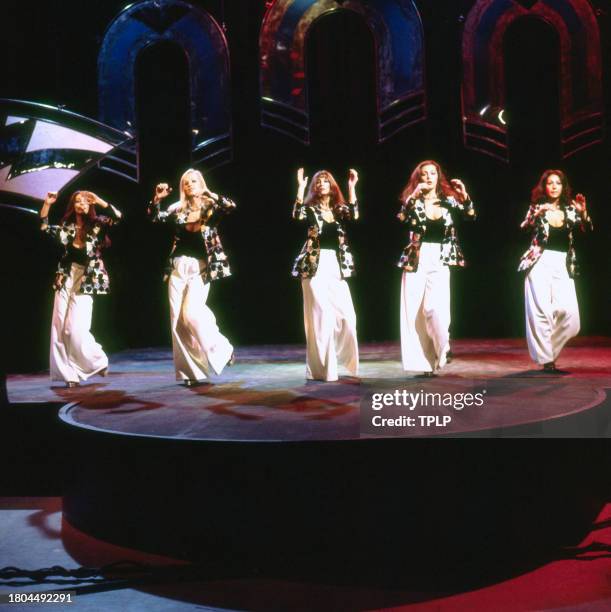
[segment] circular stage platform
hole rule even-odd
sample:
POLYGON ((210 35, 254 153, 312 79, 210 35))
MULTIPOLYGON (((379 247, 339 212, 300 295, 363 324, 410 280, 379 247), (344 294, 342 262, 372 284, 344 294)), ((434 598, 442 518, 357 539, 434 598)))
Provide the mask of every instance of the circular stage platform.
POLYGON ((366 437, 413 437, 443 435, 529 435, 527 425, 538 425, 532 430, 539 435, 582 436, 587 433, 562 427, 562 419, 603 405, 611 382, 611 347, 591 339, 589 344, 567 349, 564 364, 572 373, 565 376, 544 374, 530 363, 519 341, 464 341, 455 343, 456 359, 432 380, 407 375, 401 369, 395 344, 364 346, 360 380, 348 377, 331 384, 304 380, 303 350, 284 347, 262 347, 238 351, 239 362, 210 383, 188 389, 174 380, 170 356, 167 351, 151 350, 131 351, 113 358, 113 374, 102 382, 92 382, 75 389, 53 388, 51 394, 67 403, 60 417, 70 425, 116 434, 196 440, 251 441, 350 440, 366 437), (422 401, 411 409, 404 407, 372 409, 372 395, 404 392, 422 401), (434 416, 438 419, 430 425, 372 426, 372 417, 434 416), (481 405, 468 405, 456 400, 480 393, 481 405), (440 394, 446 403, 435 402, 435 394, 440 394), (423 406, 424 395, 432 401, 423 406))
MULTIPOLYGON (((169 351, 134 351, 113 357, 110 377, 75 389, 52 388, 31 377, 9 380, 9 394, 30 398, 37 384, 41 395, 65 402, 61 412, 73 459, 64 494, 64 515, 69 524, 86 533, 115 544, 244 573, 250 572, 374 583, 434 582, 437 588, 524 571, 523 559, 549 561, 561 545, 576 544, 608 496, 608 441, 600 438, 610 431, 611 346, 606 341, 591 339, 563 352, 567 376, 549 376, 532 369, 520 341, 455 342, 455 360, 435 379, 407 378, 399 367, 397 345, 364 346, 361 379, 345 378, 336 383, 304 382, 303 351, 288 347, 262 347, 238 351, 238 363, 211 384, 187 389, 174 381, 169 351), (482 393, 482 406, 439 406, 435 416, 451 418, 446 424, 372 428, 372 393, 390 393, 394 390, 456 397, 482 393), (501 437, 588 437, 584 440, 497 440, 501 437)), ((399 412, 423 415, 422 405, 411 412, 402 407, 399 412)))

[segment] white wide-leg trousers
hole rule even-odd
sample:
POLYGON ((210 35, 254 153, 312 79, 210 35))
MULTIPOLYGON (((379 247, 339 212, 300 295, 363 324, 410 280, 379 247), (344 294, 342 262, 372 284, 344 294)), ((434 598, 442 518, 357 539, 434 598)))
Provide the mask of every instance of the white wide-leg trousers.
POLYGON ((210 287, 210 283, 205 283, 201 275, 205 265, 203 261, 191 257, 181 256, 174 259, 173 270, 169 279, 169 295, 173 356, 177 380, 202 380, 208 378, 211 371, 219 375, 232 357, 233 351, 232 345, 220 332, 214 315, 206 303, 210 287))
POLYGON ((525 296, 526 336, 530 356, 538 365, 555 361, 567 341, 578 334, 580 327, 580 320, 574 280, 569 277, 566 266, 566 252, 545 250, 525 278, 525 296))
POLYGON ((93 296, 78 294, 85 269, 83 266, 74 263, 63 287, 55 293, 51 330, 50 353, 50 373, 52 381, 78 382, 86 379, 108 367, 108 359, 101 346, 96 341, 90 331, 92 318, 93 304, 93 296))
POLYGON ((336 253, 329 249, 321 249, 317 273, 310 279, 303 279, 302 284, 304 307, 304 322, 306 338, 306 379, 333 381, 338 380, 338 364, 344 366, 352 376, 358 376, 359 357, 356 324, 356 315, 352 301, 349 287, 346 281, 342 279, 336 253))
POLYGON ((404 272, 402 277, 400 313, 401 347, 403 369, 407 371, 432 372, 446 364, 446 354, 449 348, 450 302, 450 268, 442 263, 440 257, 441 244, 423 242, 421 247, 417 272, 404 272))

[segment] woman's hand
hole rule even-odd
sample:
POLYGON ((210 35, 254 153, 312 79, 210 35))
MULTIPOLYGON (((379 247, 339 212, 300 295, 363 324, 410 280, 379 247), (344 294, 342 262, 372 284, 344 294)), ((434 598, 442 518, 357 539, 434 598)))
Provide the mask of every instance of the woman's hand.
POLYGON ((161 183, 156 186, 154 195, 153 199, 153 203, 157 204, 158 203, 165 198, 172 192, 172 188, 166 183, 161 183))
POLYGON ((583 217, 587 217, 586 199, 584 195, 579 192, 572 201, 573 205, 579 214, 583 217))
POLYGON ((460 179, 452 179, 450 182, 454 190, 462 202, 464 202, 469 199, 469 197, 464 184, 460 179))
POLYGON ((58 197, 58 192, 56 191, 51 191, 53 192, 48 192, 45 198, 44 203, 46 205, 51 206, 57 201, 58 197))
POLYGON ((407 199, 419 199, 428 188, 427 184, 423 182, 418 184, 417 184, 413 192, 409 195, 407 199))
POLYGON ((304 175, 304 167, 298 169, 297 174, 298 189, 297 196, 297 201, 303 202, 305 191, 308 181, 308 177, 304 175))
POLYGON ((304 169, 303 167, 298 169, 297 174, 298 189, 303 189, 305 192, 309 178, 310 177, 304 176, 304 169))
POLYGON ((88 200, 90 204, 91 205, 95 205, 99 206, 103 208, 108 208, 109 204, 103 200, 96 194, 92 192, 88 192, 88 200))
POLYGON ((52 205, 57 201, 58 197, 58 191, 51 191, 47 193, 47 194, 43 202, 43 205, 40 212, 40 217, 45 220, 48 217, 49 211, 52 205))

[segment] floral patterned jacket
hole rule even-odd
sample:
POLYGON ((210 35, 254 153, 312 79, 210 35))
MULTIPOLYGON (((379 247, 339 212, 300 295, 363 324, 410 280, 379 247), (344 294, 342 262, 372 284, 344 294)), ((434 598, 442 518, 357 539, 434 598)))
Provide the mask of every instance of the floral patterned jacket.
MULTIPOLYGON (((303 278, 312 278, 317 272, 320 256, 320 242, 319 237, 323 224, 322 210, 318 204, 313 205, 306 205, 300 202, 296 202, 293 209, 293 218, 298 221, 304 221, 308 223, 307 239, 295 261, 292 270, 292 276, 303 278)), ((358 202, 345 204, 335 211, 335 219, 338 225, 338 257, 342 278, 347 278, 355 275, 354 259, 348 242, 344 223, 357 220, 359 216, 358 202)))
MULTIPOLYGON (((219 198, 206 208, 201 208, 201 231, 205 246, 206 252, 201 255, 206 262, 206 266, 201 275, 206 283, 231 275, 229 264, 221 242, 217 227, 223 215, 230 213, 236 208, 236 204, 231 200, 223 196, 219 196, 219 198)), ((150 218, 154 222, 168 222, 178 226, 186 224, 188 217, 188 211, 182 209, 181 201, 170 205, 165 211, 161 211, 159 203, 155 204, 151 202, 148 209, 150 218)), ((169 261, 164 276, 164 281, 169 278, 173 266, 172 257, 179 241, 175 235, 174 242, 169 257, 169 261)))
MULTIPOLYGON (((522 256, 518 267, 518 271, 528 272, 540 258, 547 244, 550 226, 545 214, 539 214, 540 209, 545 203, 531 204, 525 218, 520 227, 533 233, 530 247, 522 256)), ((567 269, 570 279, 578 276, 579 272, 574 245, 574 237, 573 230, 578 228, 582 231, 594 228, 590 217, 583 219, 574 206, 571 204, 563 208, 569 241, 566 260, 567 269)))
MULTIPOLYGON (((400 221, 408 224, 409 230, 409 241, 402 253, 397 266, 408 272, 416 272, 418 268, 420 250, 427 228, 427 221, 424 200, 408 198, 397 215, 400 221)), ((441 259, 444 265, 465 267, 465 261, 464 256, 459 244, 456 231, 454 215, 459 212, 467 219, 475 220, 475 211, 473 203, 469 199, 462 203, 450 196, 441 200, 442 216, 445 225, 444 236, 441 243, 441 259)))
MULTIPOLYGON (((85 242, 85 252, 89 260, 78 293, 88 295, 102 295, 109 293, 109 277, 102 258, 106 234, 109 228, 120 220, 122 215, 118 209, 110 205, 106 210, 110 216, 98 216, 92 228, 87 234, 85 242)), ((71 263, 67 258, 68 246, 72 244, 77 234, 77 228, 75 223, 63 223, 59 225, 48 225, 48 217, 42 218, 41 230, 57 239, 65 248, 65 252, 58 265, 53 288, 57 291, 61 290, 70 274, 71 263)))

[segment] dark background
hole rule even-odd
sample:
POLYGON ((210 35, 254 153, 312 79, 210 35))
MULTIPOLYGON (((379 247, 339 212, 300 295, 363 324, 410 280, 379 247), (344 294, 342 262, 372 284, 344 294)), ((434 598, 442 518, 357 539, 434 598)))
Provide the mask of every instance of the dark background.
MULTIPOLYGON (((513 161, 508 165, 463 148, 460 99, 462 27, 473 1, 417 0, 425 30, 428 121, 403 131, 382 145, 375 144, 373 41, 365 24, 355 15, 344 11, 320 19, 312 29, 307 50, 312 142, 310 148, 260 127, 258 76, 258 34, 265 6, 264 0, 192 0, 226 25, 231 60, 234 161, 207 174, 210 188, 233 198, 239 207, 221 228, 234 276, 213 283, 210 302, 221 328, 235 345, 304 342, 300 285, 290 274, 291 265, 305 238, 303 228, 291 221, 290 214, 296 188, 295 171, 303 164, 309 176, 322 167, 332 171, 345 189, 348 167, 358 168, 361 179, 357 187, 362 218, 349 232, 359 276, 349 281, 357 313, 360 341, 398 340, 400 271, 396 266, 407 232, 395 219, 399 193, 417 162, 430 157, 439 161, 451 177, 463 178, 479 212, 477 222, 458 228, 469 268, 453 272, 452 337, 504 337, 524 335, 523 278, 515 269, 530 240, 517 229, 527 209, 530 190, 545 167, 560 167, 568 173, 573 188, 587 196, 596 231, 577 243, 582 272, 578 288, 583 335, 608 335, 611 330, 609 278, 609 176, 611 169, 609 139, 565 161, 559 160, 557 39, 551 28, 527 18, 511 29, 504 43, 508 84, 507 112, 513 161)), ((142 169, 140 187, 93 171, 72 187, 92 189, 125 212, 125 222, 114 231, 113 246, 106 259, 111 272, 112 295, 95 299, 94 334, 109 352, 134 347, 169 345, 167 295, 160 275, 171 241, 164 228, 148 225, 144 213, 155 182, 165 180, 177 186, 178 177, 189 164, 186 66, 184 56, 170 44, 148 49, 139 60, 137 93, 142 169)), ((63 105, 74 112, 97 118, 97 56, 105 30, 126 2, 85 3, 80 1, 10 2, 2 3, 0 96, 63 105)), ((47 368, 48 338, 53 295, 50 287, 58 253, 53 244, 38 233, 36 217, 4 209, 0 211, 6 329, 4 344, 8 372, 47 368)), ((611 8, 606 0, 595 0, 601 30, 606 121, 610 121, 609 73, 611 8)), ((58 217, 66 200, 54 211, 58 217)))

